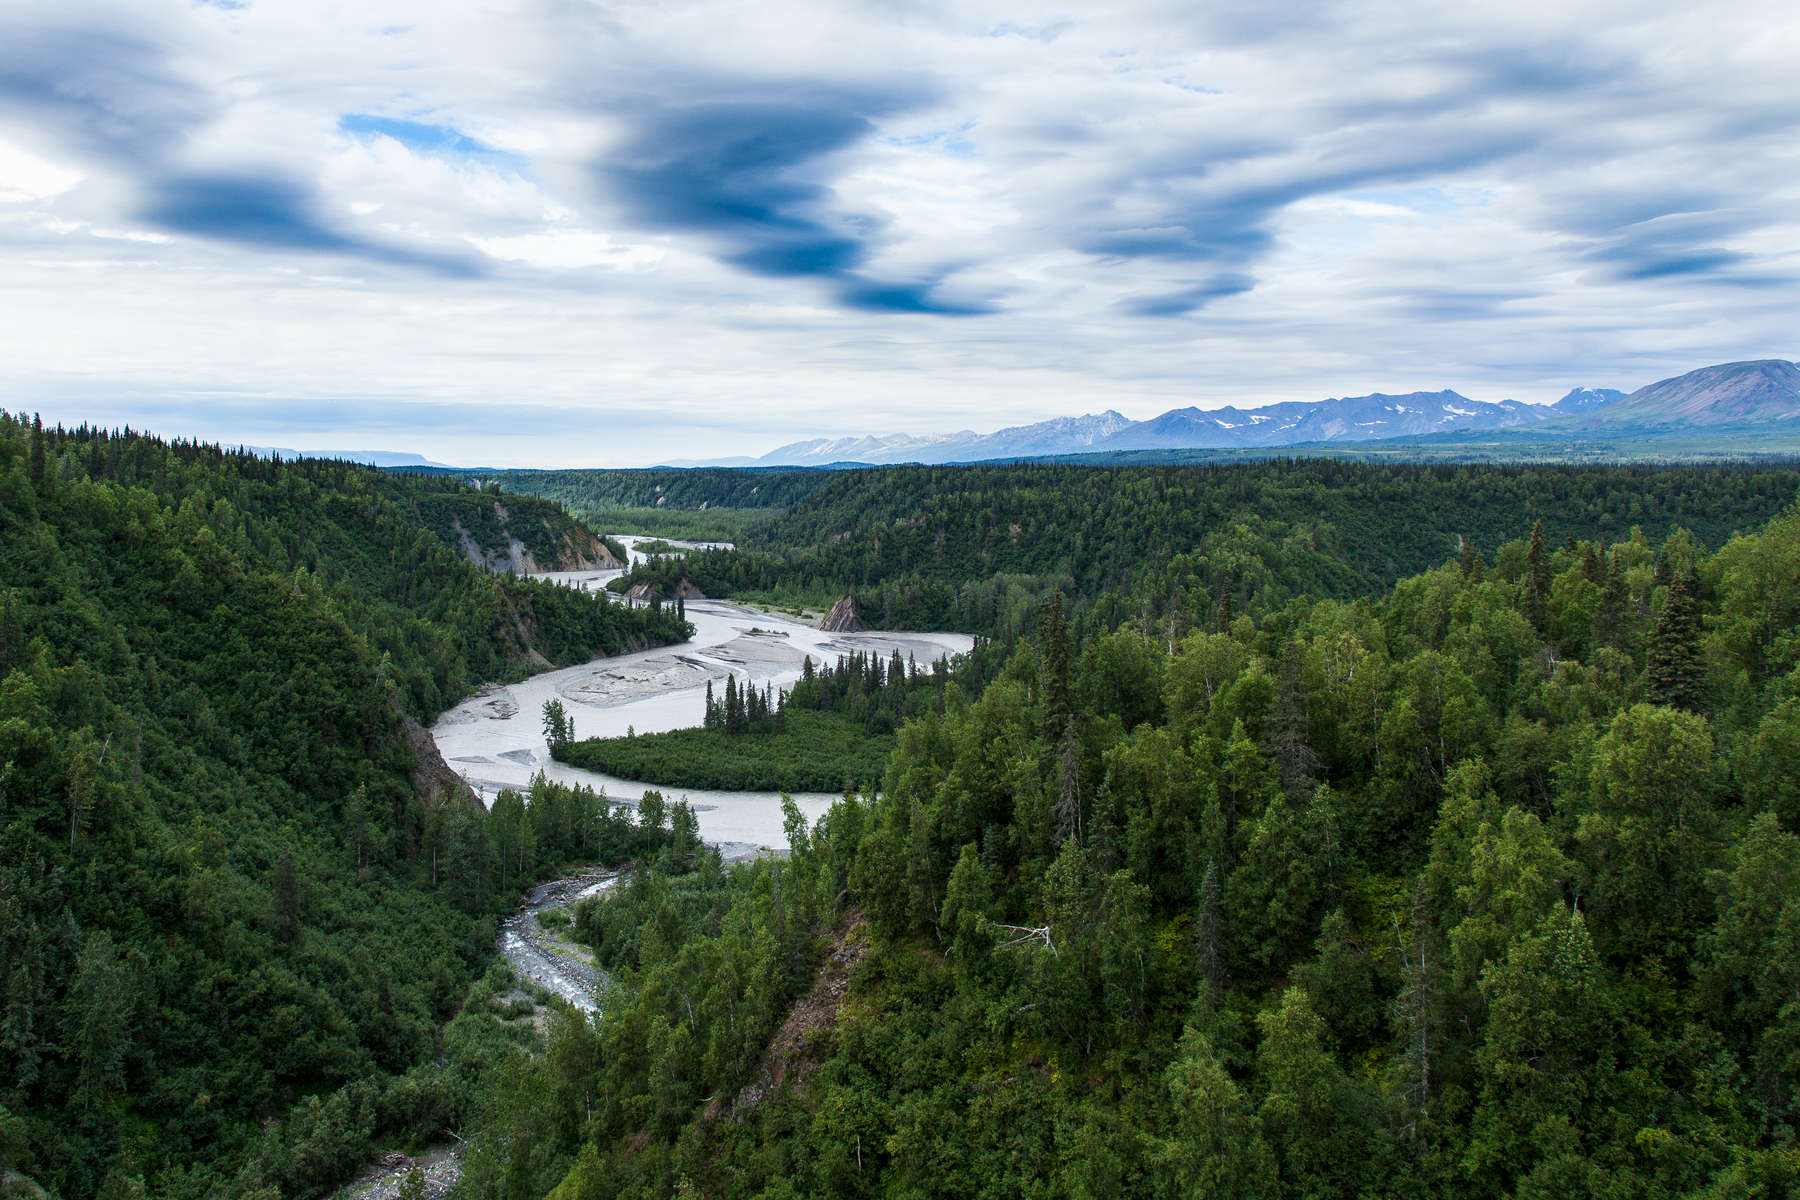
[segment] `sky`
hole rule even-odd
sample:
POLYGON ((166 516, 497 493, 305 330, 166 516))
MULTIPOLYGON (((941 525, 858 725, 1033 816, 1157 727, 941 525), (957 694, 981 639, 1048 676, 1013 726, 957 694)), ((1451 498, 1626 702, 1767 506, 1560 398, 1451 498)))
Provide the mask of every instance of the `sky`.
POLYGON ((467 465, 617 466, 762 452, 804 436, 995 428, 1110 408, 1142 420, 1167 410, 1450 387, 1479 400, 1553 401, 1573 386, 1632 388, 1717 361, 1800 356, 1800 8, 1790 3, 1414 3, 1239 0, 1070 6, 884 0, 880 3, 294 0, 0 2, 0 408, 233 444, 406 451, 467 465))

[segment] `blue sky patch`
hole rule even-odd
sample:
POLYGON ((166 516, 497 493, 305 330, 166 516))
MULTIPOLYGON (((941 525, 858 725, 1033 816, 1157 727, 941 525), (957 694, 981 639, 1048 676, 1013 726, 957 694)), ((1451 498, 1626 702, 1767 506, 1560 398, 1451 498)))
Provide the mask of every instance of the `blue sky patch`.
POLYGON ((472 162, 521 175, 529 174, 529 162, 524 156, 495 148, 468 136, 453 127, 367 114, 344 114, 338 121, 339 130, 353 136, 377 135, 389 137, 417 153, 446 160, 472 162))

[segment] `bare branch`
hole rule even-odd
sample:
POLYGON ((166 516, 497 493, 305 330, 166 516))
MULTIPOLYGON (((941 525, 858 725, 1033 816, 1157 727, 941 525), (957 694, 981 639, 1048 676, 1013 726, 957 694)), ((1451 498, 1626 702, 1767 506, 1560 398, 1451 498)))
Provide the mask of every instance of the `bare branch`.
POLYGON ((1024 927, 998 923, 998 927, 1016 935, 1009 940, 1000 943, 1001 948, 1039 942, 1053 954, 1059 956, 1052 939, 1052 931, 1050 926, 1036 927, 1024 927))

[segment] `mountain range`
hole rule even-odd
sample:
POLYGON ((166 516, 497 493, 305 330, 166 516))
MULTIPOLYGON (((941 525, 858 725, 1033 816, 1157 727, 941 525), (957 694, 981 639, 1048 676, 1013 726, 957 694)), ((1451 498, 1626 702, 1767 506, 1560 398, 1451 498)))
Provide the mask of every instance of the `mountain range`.
POLYGON ((839 464, 944 463, 1051 456, 1091 450, 1115 434, 1139 424, 1110 409, 1104 413, 1051 419, 1033 424, 1006 428, 984 436, 969 429, 947 434, 899 434, 807 439, 787 444, 760 457, 744 456, 712 460, 675 462, 672 466, 818 466, 839 464))
POLYGON ((822 466, 911 462, 933 464, 1120 452, 1320 446, 1430 439, 1439 443, 1448 436, 1529 434, 1597 440, 1690 438, 1712 432, 1745 435, 1764 429, 1791 438, 1800 437, 1800 368, 1792 362, 1771 359, 1715 365, 1655 383, 1629 394, 1610 388, 1575 388, 1553 404, 1475 401, 1452 390, 1332 398, 1314 402, 1283 402, 1255 408, 1176 409, 1139 422, 1112 411, 1006 428, 993 433, 901 434, 807 439, 786 444, 761 456, 676 463, 680 466, 822 466))

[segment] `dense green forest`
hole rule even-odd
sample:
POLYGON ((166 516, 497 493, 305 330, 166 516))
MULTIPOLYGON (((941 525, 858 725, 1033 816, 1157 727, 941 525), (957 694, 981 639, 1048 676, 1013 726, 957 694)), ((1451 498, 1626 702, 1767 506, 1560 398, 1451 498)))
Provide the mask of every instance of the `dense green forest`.
POLYGON ((1409 467, 1287 460, 1201 467, 909 467, 831 473, 772 521, 747 534, 737 552, 705 552, 648 563, 620 585, 649 582, 667 593, 684 576, 708 596, 742 596, 823 605, 851 593, 864 620, 879 628, 951 628, 1006 637, 1021 631, 1035 605, 1054 588, 1066 592, 1075 608, 1134 600, 1175 630, 1218 623, 1220 611, 1269 610, 1300 596, 1346 599, 1378 592, 1459 552, 1465 539, 1487 549, 1522 536, 1541 520, 1550 538, 1621 539, 1635 527, 1657 540, 1679 526, 1711 545, 1772 518, 1795 495, 1800 469, 1699 467, 1528 468, 1467 466, 1409 467))
MULTIPOLYGON (((1762 529, 1712 545, 1681 528, 1663 538, 1548 538, 1592 513, 1438 563, 1371 599, 1294 598, 1219 622, 1200 609, 1177 638, 1130 593, 1073 625, 1054 596, 978 697, 948 686, 945 705, 902 726, 878 796, 844 799, 812 828, 789 810, 790 855, 733 871, 640 871, 620 894, 582 907, 576 923, 617 977, 598 1026, 564 1031, 580 1051, 541 1060, 486 1117, 481 1195, 516 1197, 808 1196, 1785 1197, 1800 1175, 1800 842, 1800 508, 1787 508, 1762 529)), ((1762 484, 1720 473, 1721 497, 1762 484)))
POLYGON ((1048 456, 1032 460, 1044 464, 1101 466, 1214 464, 1298 457, 1369 463, 1567 466, 1573 464, 1610 467, 1625 463, 1695 464, 1716 463, 1737 469, 1754 462, 1790 466, 1800 452, 1800 442, 1789 431, 1763 424, 1707 426, 1704 435, 1648 429, 1596 438, 1567 432, 1552 435, 1528 427, 1454 432, 1347 443, 1309 443, 1278 447, 1141 449, 1048 456))
MULTIPOLYGON (((815 670, 810 657, 789 693, 738 685, 730 675, 719 697, 708 682, 702 727, 660 733, 570 741, 552 734, 548 743, 556 760, 618 777, 677 788, 801 792, 873 790, 894 747, 894 732, 906 719, 942 709, 953 666, 940 659, 925 670, 895 653, 888 660, 867 652, 841 656, 836 664, 815 670)), ((979 662, 958 663, 953 670, 963 687, 978 687, 979 662)), ((986 656, 980 646, 972 659, 986 656)))
POLYGON ((64 1198, 310 1196, 358 1166, 375 1138, 424 1137, 462 1121, 473 1087, 439 1025, 474 1002, 493 950, 493 914, 537 868, 574 858, 631 857, 663 840, 590 794, 543 787, 529 819, 484 813, 434 757, 420 724, 485 681, 685 637, 676 618, 479 570, 429 532, 417 516, 455 482, 400 478, 337 461, 282 462, 97 429, 57 430, 0 417, 0 1170, 20 1168, 64 1198))
POLYGON ((507 470, 483 475, 499 481, 507 492, 553 499, 573 511, 626 507, 661 508, 701 511, 713 508, 778 509, 790 506, 833 477, 833 471, 788 469, 758 470, 703 468, 683 470, 657 468, 636 470, 507 470))
POLYGON ((1291 462, 1193 469, 916 468, 844 473, 599 473, 609 505, 767 514, 742 528, 746 550, 654 562, 640 580, 692 579, 710 594, 854 598, 870 624, 934 624, 994 635, 953 672, 850 659, 777 697, 728 697, 680 755, 756 764, 808 722, 827 722, 859 747, 828 787, 859 786, 812 827, 788 806, 789 853, 730 868, 698 842, 696 814, 650 793, 636 815, 543 778, 481 810, 434 756, 419 724, 485 681, 683 637, 678 611, 633 608, 475 568, 456 545, 514 508, 451 477, 225 454, 212 447, 0 420, 0 1159, 68 1198, 316 1196, 382 1146, 465 1135, 465 1197, 1120 1196, 1779 1197, 1800 1181, 1800 597, 1800 522, 1794 470, 1394 468, 1291 462), (573 922, 605 971, 600 1018, 537 1011, 492 962, 496 916, 529 882, 570 862, 637 860, 615 895, 582 903, 573 922), (871 789, 869 740, 891 748, 871 789))

